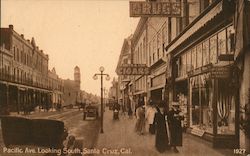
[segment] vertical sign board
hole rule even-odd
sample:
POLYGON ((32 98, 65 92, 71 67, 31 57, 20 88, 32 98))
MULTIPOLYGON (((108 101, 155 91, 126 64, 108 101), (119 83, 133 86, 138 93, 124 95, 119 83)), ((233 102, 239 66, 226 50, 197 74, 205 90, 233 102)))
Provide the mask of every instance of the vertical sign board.
POLYGON ((181 8, 181 3, 175 2, 153 2, 135 1, 130 1, 130 17, 150 17, 154 16, 171 17, 181 17, 182 13, 181 8))

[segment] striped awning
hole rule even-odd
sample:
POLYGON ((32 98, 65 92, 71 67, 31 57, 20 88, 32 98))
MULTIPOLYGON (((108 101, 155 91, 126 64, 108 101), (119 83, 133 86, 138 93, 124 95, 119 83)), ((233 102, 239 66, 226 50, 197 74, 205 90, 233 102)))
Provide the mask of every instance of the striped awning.
POLYGON ((191 23, 189 28, 178 37, 177 37, 176 41, 173 41, 174 43, 168 47, 167 48, 167 53, 171 52, 172 51, 180 45, 192 35, 205 25, 207 23, 211 20, 217 15, 222 12, 223 8, 223 1, 221 0, 221 1, 204 15, 198 19, 193 21, 194 22, 193 24, 191 23))

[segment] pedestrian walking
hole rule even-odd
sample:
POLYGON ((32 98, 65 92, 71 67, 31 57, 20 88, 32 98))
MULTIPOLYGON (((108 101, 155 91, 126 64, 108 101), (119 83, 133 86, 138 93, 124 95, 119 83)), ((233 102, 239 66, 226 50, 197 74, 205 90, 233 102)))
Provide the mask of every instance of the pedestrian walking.
POLYGON ((131 103, 129 103, 128 108, 128 115, 131 120, 133 113, 131 103))
POLYGON ((116 102, 115 101, 113 108, 113 118, 114 120, 118 120, 119 118, 120 105, 116 102))
POLYGON ((147 122, 149 125, 149 131, 151 134, 155 134, 155 127, 154 123, 155 113, 157 112, 155 106, 156 105, 154 105, 152 100, 150 100, 149 103, 149 105, 146 111, 146 118, 147 122))
POLYGON ((169 143, 168 135, 165 117, 166 115, 164 105, 162 101, 156 108, 157 112, 156 111, 154 122, 156 130, 155 145, 156 149, 161 153, 170 148, 169 143))
POLYGON ((173 147, 174 152, 178 153, 179 152, 176 146, 182 146, 182 132, 181 119, 182 121, 184 117, 181 115, 180 114, 179 106, 176 104, 174 104, 171 109, 167 114, 168 121, 170 133, 170 143, 171 147, 173 147))
POLYGON ((137 109, 136 110, 136 114, 137 122, 136 120, 135 130, 138 134, 143 135, 145 131, 145 107, 143 102, 142 100, 139 104, 137 109))
POLYGON ((122 104, 122 115, 125 116, 126 115, 126 111, 125 104, 122 104))

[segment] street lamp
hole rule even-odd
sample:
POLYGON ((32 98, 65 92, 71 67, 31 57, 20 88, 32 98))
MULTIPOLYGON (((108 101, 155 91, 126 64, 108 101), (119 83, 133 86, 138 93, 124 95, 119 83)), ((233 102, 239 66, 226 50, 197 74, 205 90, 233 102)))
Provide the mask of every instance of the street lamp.
POLYGON ((104 73, 104 68, 102 65, 99 69, 99 70, 101 73, 98 73, 94 74, 93 79, 96 80, 98 79, 98 75, 102 76, 101 77, 101 128, 100 133, 103 133, 103 76, 105 75, 106 76, 106 80, 109 81, 110 80, 110 76, 108 74, 104 74, 103 71, 104 73))

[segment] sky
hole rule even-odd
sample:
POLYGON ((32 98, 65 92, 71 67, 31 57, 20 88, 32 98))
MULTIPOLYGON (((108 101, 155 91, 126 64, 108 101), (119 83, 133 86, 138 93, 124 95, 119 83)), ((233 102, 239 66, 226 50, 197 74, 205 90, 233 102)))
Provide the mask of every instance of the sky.
POLYGON ((99 72, 99 67, 102 65, 105 69, 104 73, 109 74, 111 78, 109 82, 104 79, 104 86, 107 90, 111 86, 111 82, 116 75, 115 70, 118 60, 124 39, 133 33, 139 20, 138 18, 129 17, 129 0, 1 0, 1 27, 8 27, 9 23, 13 25, 16 32, 20 34, 24 34, 24 39, 30 39, 34 37, 37 46, 49 55, 49 69, 55 67, 57 75, 64 79, 73 79, 74 75, 74 68, 76 65, 80 67, 81 73, 81 89, 100 96, 100 76, 97 81, 93 79, 93 75, 99 72))

